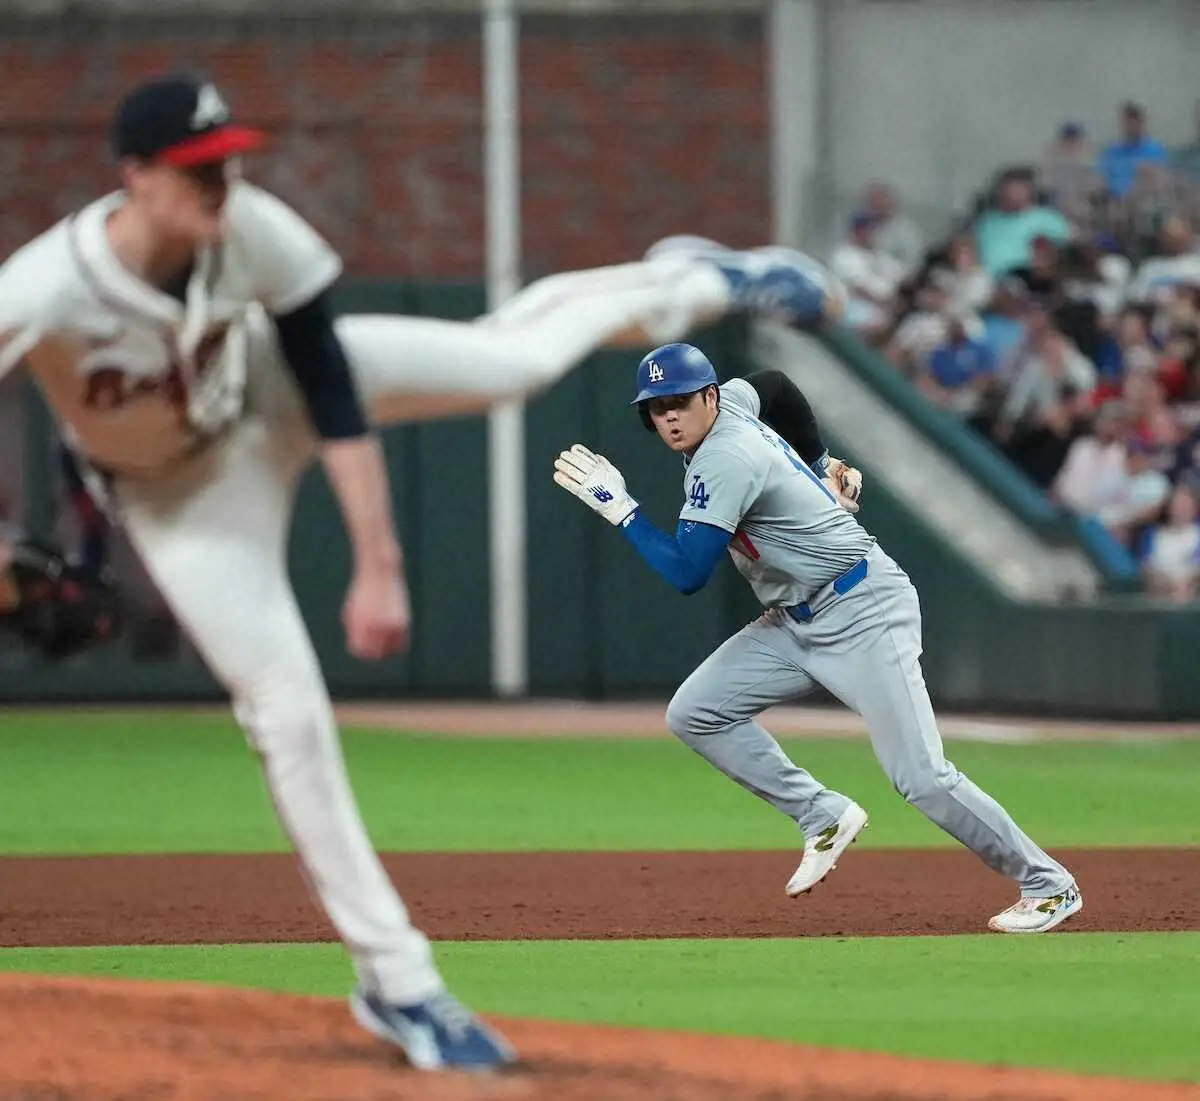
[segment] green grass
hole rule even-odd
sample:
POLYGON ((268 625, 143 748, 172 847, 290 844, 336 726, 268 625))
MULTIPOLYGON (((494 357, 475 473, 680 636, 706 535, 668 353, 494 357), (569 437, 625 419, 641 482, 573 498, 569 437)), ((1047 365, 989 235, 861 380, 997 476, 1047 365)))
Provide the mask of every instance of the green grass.
MULTIPOLYGON (((1066 934, 1037 938, 986 937, 707 941, 451 943, 437 945, 437 955, 449 982, 467 1001, 486 1011, 533 1017, 762 1036, 821 1045, 1115 1075, 1200 1081, 1200 1053, 1194 1033, 1200 1007, 1200 933, 1170 934, 1066 934)), ((342 949, 332 945, 246 946, 10 950, 0 953, 0 970, 201 981, 301 993, 343 995, 353 980, 342 949)))
MULTIPOLYGON (((360 802, 377 845, 391 850, 638 849, 791 848, 797 832, 773 810, 740 790, 671 738, 644 741, 477 739, 351 731, 346 736, 347 757, 360 802)), ((286 848, 252 757, 231 720, 187 712, 79 713, 8 712, 0 722, 0 853, 276 851, 286 848)), ((1200 774, 1200 740, 1171 743, 1009 745, 953 744, 951 758, 1004 804, 1036 838, 1047 845, 1200 845, 1200 818, 1194 811, 1195 776, 1200 774)), ((953 844, 892 792, 864 741, 808 740, 785 743, 797 762, 869 807, 874 825, 864 843, 888 848, 953 844)))

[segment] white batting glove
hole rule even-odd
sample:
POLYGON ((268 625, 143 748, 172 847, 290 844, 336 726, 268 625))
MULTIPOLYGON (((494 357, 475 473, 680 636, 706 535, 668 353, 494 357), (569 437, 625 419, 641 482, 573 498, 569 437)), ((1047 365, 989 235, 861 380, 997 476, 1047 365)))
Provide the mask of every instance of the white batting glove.
POLYGON ((623 476, 607 459, 592 452, 582 444, 575 444, 568 450, 561 452, 555 462, 554 482, 572 493, 611 524, 620 525, 638 508, 638 502, 628 494, 623 476))

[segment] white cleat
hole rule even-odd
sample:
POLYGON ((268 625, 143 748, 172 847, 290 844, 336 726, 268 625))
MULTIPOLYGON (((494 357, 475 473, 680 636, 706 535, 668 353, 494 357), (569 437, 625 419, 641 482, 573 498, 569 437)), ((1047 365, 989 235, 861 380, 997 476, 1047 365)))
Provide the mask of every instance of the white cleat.
POLYGON ((1081 911, 1083 906, 1082 894, 1073 882, 1064 894, 1047 897, 1023 897, 1019 902, 991 918, 988 923, 990 930, 1006 933, 1042 933, 1053 929, 1081 911))
POLYGON ((834 824, 806 841, 804 856, 799 866, 787 884, 786 892, 789 897, 796 897, 809 891, 824 879, 826 875, 836 867, 838 860, 847 847, 853 843, 868 823, 867 813, 853 801, 834 824))

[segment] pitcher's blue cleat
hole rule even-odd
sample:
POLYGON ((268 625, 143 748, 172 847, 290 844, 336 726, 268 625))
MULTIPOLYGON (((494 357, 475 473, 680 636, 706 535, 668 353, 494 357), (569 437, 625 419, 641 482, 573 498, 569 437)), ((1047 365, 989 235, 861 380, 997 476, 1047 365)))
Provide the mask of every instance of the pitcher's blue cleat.
POLYGON ((808 325, 818 323, 826 314, 831 278, 820 265, 796 250, 770 247, 745 251, 733 251, 715 254, 710 258, 730 283, 735 308, 792 325, 808 325))
POLYGON ((731 308, 797 326, 813 325, 828 317, 840 316, 841 292, 839 282, 816 260, 797 250, 780 246, 766 246, 749 250, 733 250, 706 238, 681 235, 659 241, 646 252, 647 259, 683 255, 704 259, 715 265, 728 282, 732 296, 731 308))
POLYGON ((515 1052, 507 1041, 447 992, 442 992, 414 1005, 399 1006, 359 989, 350 998, 351 1012, 357 1022, 374 1035, 401 1048, 414 1068, 425 1070, 454 1069, 479 1072, 495 1070, 516 1061, 515 1052))

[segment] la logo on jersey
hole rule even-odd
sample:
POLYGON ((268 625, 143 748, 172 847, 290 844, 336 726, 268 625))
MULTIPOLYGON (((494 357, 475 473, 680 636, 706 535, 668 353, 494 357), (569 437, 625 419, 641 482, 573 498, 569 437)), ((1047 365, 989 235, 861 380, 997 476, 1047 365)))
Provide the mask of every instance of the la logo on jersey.
POLYGON ((690 504, 697 509, 706 509, 710 496, 707 491, 704 483, 701 479, 699 473, 693 476, 693 481, 688 499, 690 504))
POLYGON ((648 369, 648 378, 651 383, 655 383, 663 381, 665 377, 663 369, 654 361, 650 361, 648 369))
POLYGON ((230 111, 214 85, 204 84, 198 94, 197 105, 190 119, 191 128, 199 132, 216 125, 229 121, 230 111))

